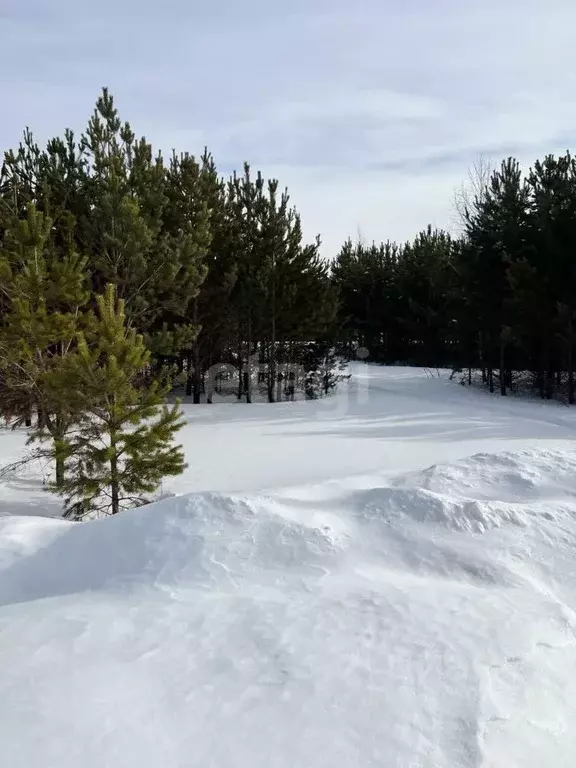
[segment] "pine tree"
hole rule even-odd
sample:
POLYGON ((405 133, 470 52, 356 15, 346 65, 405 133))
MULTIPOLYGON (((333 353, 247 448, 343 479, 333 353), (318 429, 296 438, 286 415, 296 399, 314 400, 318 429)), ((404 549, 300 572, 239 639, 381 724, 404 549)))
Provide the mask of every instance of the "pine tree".
MULTIPOLYGON (((121 121, 112 96, 104 88, 85 133, 81 138, 82 161, 87 170, 85 185, 90 204, 89 210, 80 220, 80 235, 85 252, 89 254, 93 291, 100 294, 109 281, 116 285, 119 297, 123 299, 128 320, 150 339, 157 332, 168 346, 162 351, 165 356, 178 355, 176 339, 166 333, 174 329, 180 342, 185 326, 188 331, 188 345, 192 342, 196 330, 189 320, 190 305, 207 273, 203 263, 210 242, 209 215, 199 193, 199 166, 190 155, 174 156, 167 170, 160 154, 154 156, 151 145, 143 138, 137 141, 129 123, 121 121)), ((154 348, 159 349, 159 339, 154 348)))
POLYGON ((555 376, 563 369, 568 371, 568 402, 574 402, 574 378, 572 361, 574 337, 572 327, 576 306, 574 289, 576 280, 576 164, 569 152, 559 158, 549 155, 541 162, 536 162, 527 179, 532 197, 529 218, 529 235, 531 247, 521 273, 517 269, 514 275, 518 291, 524 300, 521 305, 523 323, 522 332, 524 344, 530 350, 537 372, 538 386, 542 397, 552 398, 555 376))
POLYGON ((208 214, 211 239, 203 264, 208 272, 191 306, 190 321, 197 330, 191 349, 183 350, 182 356, 187 366, 186 395, 193 396, 194 403, 200 403, 202 390, 205 389, 207 402, 211 402, 212 392, 211 385, 214 372, 209 369, 223 362, 231 362, 231 349, 237 326, 235 308, 231 298, 237 278, 237 241, 235 234, 239 223, 232 215, 231 201, 224 180, 219 177, 212 155, 206 149, 200 159, 199 194, 208 214), (210 378, 210 382, 205 381, 207 373, 210 378))
POLYGON ((66 497, 66 514, 79 518, 91 513, 115 514, 126 508, 146 503, 159 486, 163 477, 180 474, 186 467, 181 447, 172 444, 175 433, 183 426, 178 404, 171 407, 164 406, 169 384, 148 376, 151 356, 144 343, 143 337, 127 326, 124 300, 118 300, 115 287, 108 284, 105 294, 97 298, 97 312, 85 332, 79 334, 76 353, 67 358, 65 367, 50 382, 55 397, 61 391, 83 415, 75 430, 65 441, 70 471, 66 480, 58 492, 66 497))
POLYGON ((390 362, 398 359, 426 365, 452 364, 455 371, 467 369, 467 383, 472 384, 474 369, 481 369, 483 382, 494 392, 498 382, 500 394, 505 395, 514 382, 513 373, 518 372, 517 381, 529 380, 544 399, 565 391, 569 404, 576 401, 574 358, 576 339, 576 160, 568 153, 558 158, 547 156, 523 177, 518 162, 511 157, 483 179, 462 209, 466 224, 464 235, 456 240, 430 228, 408 244, 386 248, 346 242, 332 266, 332 278, 340 297, 343 342, 369 346, 372 359, 390 362))
POLYGON ((389 363, 406 358, 408 353, 405 349, 403 334, 399 321, 402 313, 399 262, 403 254, 403 249, 395 243, 386 242, 378 246, 374 244, 368 247, 361 243, 355 244, 349 239, 331 265, 332 280, 339 296, 339 322, 344 331, 349 357, 355 345, 366 347, 371 360, 389 363))
POLYGON ((238 337, 239 388, 238 399, 245 395, 247 403, 251 403, 253 395, 253 357, 257 349, 257 342, 260 330, 259 321, 265 305, 265 294, 262 279, 262 266, 264 257, 260 235, 260 219, 264 202, 263 191, 265 183, 261 173, 257 173, 256 179, 252 178, 250 167, 246 162, 243 175, 239 177, 235 173, 229 183, 230 206, 235 228, 234 234, 237 257, 237 278, 234 288, 233 300, 237 314, 238 337))
POLYGON ((522 176, 519 164, 512 157, 501 164, 501 168, 493 173, 484 197, 468 215, 466 252, 471 263, 469 271, 470 282, 469 291, 471 300, 470 307, 476 316, 482 335, 483 356, 486 361, 488 383, 491 391, 494 391, 494 371, 499 369, 500 389, 502 395, 506 394, 509 375, 512 335, 509 320, 514 298, 510 278, 510 271, 514 264, 522 261, 530 252, 528 225, 529 189, 522 176))
POLYGON ((161 299, 163 310, 163 321, 168 315, 181 331, 186 327, 188 334, 183 343, 173 345, 171 352, 182 360, 187 359, 189 378, 194 358, 195 402, 199 402, 201 367, 197 337, 202 327, 199 292, 208 274, 207 258, 212 238, 211 225, 211 211, 202 190, 202 168, 195 158, 187 154, 178 156, 174 153, 167 174, 166 194, 168 202, 164 217, 164 228, 173 263, 178 264, 178 274, 167 283, 168 289, 161 299))
POLYGON ((451 271, 450 267, 454 260, 456 245, 449 234, 441 230, 433 230, 430 225, 426 230, 420 233, 414 241, 403 248, 398 273, 399 294, 404 308, 404 316, 399 318, 399 324, 408 335, 411 347, 408 359, 422 365, 434 367, 445 365, 448 359, 449 349, 447 343, 447 336, 450 326, 450 304, 449 300, 451 271))
MULTIPOLYGON (((18 150, 7 153, 0 174, 0 242, 5 234, 5 208, 17 220, 25 220, 30 203, 51 222, 48 245, 62 259, 67 252, 86 254, 87 289, 93 294, 102 294, 105 285, 112 282, 124 304, 127 324, 141 334, 152 355, 151 364, 157 372, 176 365, 180 374, 187 370, 189 391, 199 403, 203 387, 210 402, 206 379, 221 365, 239 368, 239 396, 250 402, 256 378, 253 366, 259 361, 258 381, 271 401, 282 398, 282 383, 289 367, 314 359, 302 352, 319 338, 326 344, 326 331, 333 321, 335 292, 318 253, 318 242, 304 245, 298 212, 288 207, 288 193, 277 194, 278 182, 251 174, 247 163, 242 174, 223 182, 207 149, 198 161, 192 156, 174 154, 167 165, 144 138, 137 139, 129 123, 121 121, 111 94, 104 88, 85 131, 77 141, 69 129, 41 150, 28 129, 18 150)), ((0 312, 6 312, 8 298, 0 291, 0 312)), ((372 302, 374 316, 379 316, 378 301, 372 302)))
POLYGON ((14 219, 7 226, 0 255, 0 273, 4 276, 3 285, 7 306, 0 320, 0 369, 2 376, 0 407, 15 427, 25 423, 30 426, 32 411, 37 412, 37 421, 29 435, 29 442, 39 441, 50 445, 48 453, 56 462, 56 485, 62 485, 64 477, 63 441, 76 417, 70 403, 59 395, 54 398, 47 381, 61 369, 65 359, 74 345, 75 339, 89 296, 86 286, 86 260, 74 251, 70 238, 58 249, 53 242, 53 223, 30 202, 25 220, 14 219))

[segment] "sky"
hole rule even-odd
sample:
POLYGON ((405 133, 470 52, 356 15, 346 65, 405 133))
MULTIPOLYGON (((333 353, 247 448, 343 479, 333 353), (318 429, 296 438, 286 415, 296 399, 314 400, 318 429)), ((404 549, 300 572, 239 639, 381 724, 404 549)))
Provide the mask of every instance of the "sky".
POLYGON ((321 234, 324 255, 332 257, 347 237, 368 241, 407 240, 429 225, 454 229, 454 193, 480 155, 495 163, 512 154, 526 167, 543 154, 574 149, 576 137, 576 3, 572 0, 315 0, 99 0, 86 6, 76 0, 0 0, 0 150, 17 145, 23 128, 29 125, 41 142, 69 127, 82 131, 102 86, 109 86, 123 119, 160 149, 200 153, 207 144, 223 174, 242 166, 244 161, 287 186, 308 238, 321 234))

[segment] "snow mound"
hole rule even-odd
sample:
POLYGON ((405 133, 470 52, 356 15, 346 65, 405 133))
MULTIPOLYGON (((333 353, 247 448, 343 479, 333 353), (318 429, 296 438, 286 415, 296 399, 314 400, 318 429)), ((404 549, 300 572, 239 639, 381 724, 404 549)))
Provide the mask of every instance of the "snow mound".
POLYGON ((173 498, 114 518, 80 524, 32 518, 0 518, 0 750, 3 765, 20 768, 36 765, 157 768, 318 768, 383 766, 445 768, 572 766, 576 745, 576 567, 576 455, 538 450, 482 455, 398 477, 380 487, 307 495, 304 487, 293 495, 200 494, 173 498))
POLYGON ((0 518, 0 572, 21 558, 32 555, 40 549, 48 545, 52 539, 60 534, 66 526, 66 523, 47 518, 25 517, 17 517, 7 516, 0 518))
POLYGON ((526 525, 526 517, 521 508, 513 504, 482 502, 484 501, 454 499, 445 494, 436 493, 422 488, 384 488, 371 491, 361 497, 362 499, 360 514, 371 520, 390 524, 413 523, 435 524, 457 531, 483 532, 505 524, 518 525, 526 525))
MULTIPOLYGON (((43 520, 41 529, 30 528, 37 543, 44 532, 51 532, 46 544, 28 552, 21 547, 22 558, 13 563, 0 584, 0 605, 31 601, 59 595, 103 590, 120 592, 143 586, 173 588, 183 585, 206 591, 234 586, 249 575, 269 573, 274 583, 312 573, 331 555, 332 543, 323 530, 295 523, 268 511, 264 500, 257 504, 241 497, 205 493, 186 497, 177 497, 111 518, 79 524, 43 520)), ((18 527, 30 522, 19 518, 5 518, 18 527)))
POLYGON ((576 483, 574 472, 576 468, 576 454, 572 452, 537 449, 513 452, 492 453, 480 453, 454 464, 446 465, 435 465, 423 471, 407 475, 405 480, 431 491, 464 498, 501 500, 512 502, 529 502, 544 497, 556 499, 565 497, 576 500, 576 483))

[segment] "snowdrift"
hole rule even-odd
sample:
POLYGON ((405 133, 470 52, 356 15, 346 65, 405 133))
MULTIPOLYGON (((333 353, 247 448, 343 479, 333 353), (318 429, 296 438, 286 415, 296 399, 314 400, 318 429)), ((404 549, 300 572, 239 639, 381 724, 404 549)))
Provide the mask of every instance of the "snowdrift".
POLYGON ((576 453, 538 450, 482 455, 393 478, 374 488, 339 487, 339 492, 266 495, 202 494, 172 498, 116 518, 80 524, 29 517, 0 517, 0 765, 12 767, 105 768, 336 768, 368 766, 438 768, 574 766, 576 748, 576 453))

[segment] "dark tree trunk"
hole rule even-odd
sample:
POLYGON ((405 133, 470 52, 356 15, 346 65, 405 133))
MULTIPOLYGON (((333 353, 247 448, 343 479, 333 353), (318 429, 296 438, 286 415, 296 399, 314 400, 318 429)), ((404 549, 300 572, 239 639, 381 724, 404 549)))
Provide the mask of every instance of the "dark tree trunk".
POLYGON ((192 370, 193 364, 192 359, 192 355, 188 354, 186 363, 187 373, 186 385, 185 394, 188 398, 192 395, 193 381, 192 370))
POLYGON ((502 338, 500 341, 500 392, 502 396, 507 396, 506 383, 505 355, 505 343, 502 338))
POLYGON ((119 487, 118 464, 118 457, 116 453, 116 436, 113 431, 110 436, 110 447, 111 451, 110 462, 110 474, 111 506, 111 513, 114 515, 120 511, 119 504, 119 487))
POLYGON ((274 343, 273 342, 268 345, 268 359, 267 384, 267 394, 269 403, 274 403, 275 401, 277 372, 275 356, 276 352, 274 343))
POLYGON ((541 367, 538 373, 537 380, 539 395, 541 399, 545 399, 545 370, 541 367))
POLYGON ((65 476, 65 463, 62 457, 58 456, 56 459, 55 478, 56 487, 61 488, 64 482, 65 476))
POLYGON ((242 360, 239 365, 238 372, 238 387, 237 398, 239 401, 242 400, 244 393, 244 368, 242 360))
POLYGON ((553 399, 554 381, 552 372, 548 370, 546 377, 546 399, 549 400, 553 399))
POLYGON ((486 384, 488 380, 487 374, 487 370, 485 362, 483 344, 484 338, 482 332, 479 332, 478 337, 478 353, 479 363, 482 373, 482 383, 486 384))
POLYGON ((545 378, 545 397, 547 400, 551 400, 553 396, 553 391, 554 381, 550 359, 550 351, 548 342, 547 341, 545 348, 544 368, 545 378))
POLYGON ((547 341, 543 341, 541 355, 539 377, 539 392, 542 399, 546 399, 548 371, 548 352, 547 341))
POLYGON ((243 347, 243 341, 241 336, 239 336, 238 341, 238 387, 237 398, 239 401, 242 399, 244 392, 244 374, 243 347))
POLYGON ((202 380, 199 358, 197 357, 195 361, 193 379, 193 404, 200 404, 201 400, 202 380))
MULTIPOLYGON (((193 353, 193 403, 198 405, 201 401, 202 376, 201 369, 200 344, 199 343, 198 334, 194 342, 193 353)), ((197 329, 198 326, 198 298, 196 297, 193 303, 193 322, 197 329)))
POLYGON ((573 405, 575 402, 574 372, 573 365, 573 356, 572 343, 570 343, 568 351, 568 360, 567 364, 568 370, 568 401, 569 405, 573 405))
POLYGON ((245 371, 245 381, 246 403, 252 403, 252 367, 251 362, 252 340, 252 320, 250 314, 248 318, 247 337, 247 353, 245 371))
POLYGON ((328 362, 325 363, 324 382, 324 395, 327 396, 330 391, 330 368, 328 362))
POLYGON ((567 360, 568 384, 568 404, 571 405, 575 403, 574 373, 573 366, 573 341, 572 321, 570 318, 568 329, 567 360))

